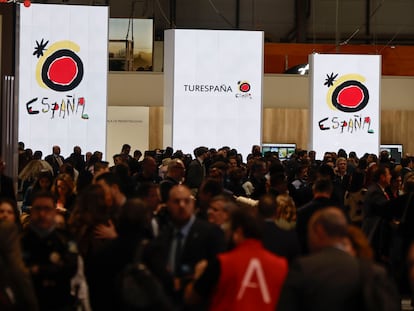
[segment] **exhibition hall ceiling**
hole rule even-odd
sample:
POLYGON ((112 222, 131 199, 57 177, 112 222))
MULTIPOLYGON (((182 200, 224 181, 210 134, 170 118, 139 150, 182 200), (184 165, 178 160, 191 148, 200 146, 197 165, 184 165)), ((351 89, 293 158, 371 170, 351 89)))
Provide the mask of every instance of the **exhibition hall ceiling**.
POLYGON ((414 20, 412 16, 414 9, 414 1, 410 0, 293 0, 289 1, 283 0, 51 0, 35 1, 31 2, 97 5, 110 5, 110 17, 154 18, 155 40, 163 40, 164 29, 172 28, 221 29, 264 30, 266 42, 334 43, 341 44, 367 44, 414 45, 414 20))

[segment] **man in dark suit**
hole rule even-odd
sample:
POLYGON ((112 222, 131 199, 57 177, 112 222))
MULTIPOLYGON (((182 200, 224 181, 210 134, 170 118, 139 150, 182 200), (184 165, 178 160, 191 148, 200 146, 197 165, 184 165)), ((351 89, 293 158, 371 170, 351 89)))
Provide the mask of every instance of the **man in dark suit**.
POLYGON ((412 172, 413 170, 414 165, 413 158, 411 157, 406 157, 402 159, 401 160, 401 167, 402 165, 401 174, 402 179, 404 182, 404 178, 406 174, 412 172))
POLYGON ((298 209, 297 214, 297 220, 296 229, 301 247, 302 253, 306 255, 309 251, 308 248, 307 229, 308 223, 313 214, 318 210, 325 207, 331 206, 335 206, 334 201, 331 200, 332 190, 333 192, 333 186, 331 180, 327 179, 319 179, 315 181, 312 189, 313 191, 313 200, 298 209))
POLYGON ((387 166, 382 165, 378 167, 374 173, 373 179, 374 183, 369 186, 365 198, 363 211, 364 215, 364 218, 374 217, 375 216, 382 216, 385 206, 390 198, 385 190, 390 184, 392 176, 390 170, 387 166))
POLYGON ((171 188, 175 185, 177 185, 182 182, 185 175, 185 166, 183 162, 179 159, 173 159, 168 163, 167 174, 165 178, 165 179, 160 182, 160 186, 161 202, 164 203, 168 200, 168 195, 171 188))
POLYGON ((171 188, 167 202, 167 209, 170 216, 171 225, 170 229, 163 232, 148 246, 144 256, 146 262, 155 275, 159 277, 167 291, 171 294, 178 305, 182 305, 183 294, 183 290, 188 282, 192 279, 195 265, 200 261, 204 259, 208 260, 225 249, 224 236, 220 228, 201 220, 197 219, 194 214, 194 199, 189 188, 183 185, 176 185, 171 188))
POLYGON ((5 166, 6 164, 0 155, 0 198, 8 198, 13 200, 17 200, 16 199, 15 191, 12 178, 8 177, 9 176, 4 175, 5 166))
POLYGON ((365 198, 363 208, 363 220, 362 229, 367 236, 375 252, 375 256, 377 260, 388 260, 384 257, 388 256, 387 252, 390 234, 388 233, 389 229, 388 225, 384 220, 384 215, 390 198, 385 190, 390 184, 392 176, 388 167, 384 165, 380 165, 376 170, 373 177, 373 183, 368 188, 365 198))
POLYGON ((347 220, 342 211, 337 208, 328 207, 315 212, 309 223, 309 247, 313 254, 296 260, 291 266, 287 278, 283 287, 277 311, 312 310, 325 311, 334 310, 361 310, 360 281, 360 270, 358 260, 344 250, 344 240, 347 234, 347 220))
POLYGON ((191 161, 187 169, 187 172, 185 184, 192 190, 195 195, 203 180, 206 176, 206 170, 204 161, 208 156, 208 149, 205 147, 197 147, 194 151, 195 159, 191 161))
POLYGON ((55 145, 52 149, 52 154, 45 157, 45 161, 46 161, 52 166, 53 170, 54 176, 57 176, 59 174, 60 166, 63 164, 64 160, 63 156, 59 155, 61 151, 59 146, 55 145))
POLYGON ((65 160, 70 163, 71 163, 74 168, 79 172, 83 171, 85 168, 85 163, 84 156, 81 152, 81 148, 79 146, 75 146, 73 149, 73 153, 65 160))

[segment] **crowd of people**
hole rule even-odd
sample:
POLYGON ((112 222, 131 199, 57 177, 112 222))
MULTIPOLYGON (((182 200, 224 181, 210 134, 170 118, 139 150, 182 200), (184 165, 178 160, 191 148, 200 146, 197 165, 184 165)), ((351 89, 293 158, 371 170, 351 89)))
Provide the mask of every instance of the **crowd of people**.
MULTIPOLYGON (((261 153, 260 146, 253 146, 246 160, 234 149, 225 146, 217 149, 200 146, 190 155, 169 147, 164 150, 134 151, 131 157, 131 146, 125 143, 111 163, 104 161, 99 151, 82 154, 80 146, 75 146, 71 155, 65 158, 61 155, 59 146, 52 146, 52 153, 44 158, 41 152, 25 148, 23 143, 19 143, 19 188, 14 190, 12 178, 4 175, 5 162, 0 158, 0 310, 305 310, 400 310, 402 298, 411 296, 414 285, 414 198, 414 158, 406 156, 397 164, 385 150, 378 155, 366 154, 359 158, 355 153, 342 150, 324 153, 322 160, 317 160, 315 152, 298 149, 289 159, 281 161, 274 152, 261 153), (135 267, 144 267, 155 286, 141 284, 146 295, 139 295, 124 278, 135 267)), ((134 282, 144 281, 135 277, 134 282)))

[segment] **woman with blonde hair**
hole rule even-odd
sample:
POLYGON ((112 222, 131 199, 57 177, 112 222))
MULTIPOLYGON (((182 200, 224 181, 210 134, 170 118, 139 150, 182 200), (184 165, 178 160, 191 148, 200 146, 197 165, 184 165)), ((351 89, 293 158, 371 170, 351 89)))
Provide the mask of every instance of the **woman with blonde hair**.
POLYGON ((296 224, 296 206, 292 198, 287 194, 281 194, 276 197, 276 216, 275 221, 277 226, 282 229, 289 230, 295 228, 296 224))

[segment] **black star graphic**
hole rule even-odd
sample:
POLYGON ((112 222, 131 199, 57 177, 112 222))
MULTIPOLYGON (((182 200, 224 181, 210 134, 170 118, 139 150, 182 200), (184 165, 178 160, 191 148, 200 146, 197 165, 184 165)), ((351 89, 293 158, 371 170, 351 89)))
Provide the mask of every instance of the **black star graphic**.
POLYGON ((338 75, 338 74, 331 73, 330 75, 326 75, 327 77, 324 84, 325 85, 328 87, 332 86, 334 82, 338 75))
POLYGON ((49 41, 44 42, 44 39, 42 39, 40 43, 36 40, 36 45, 35 49, 33 53, 33 55, 37 56, 37 58, 39 58, 44 55, 43 53, 49 41))

